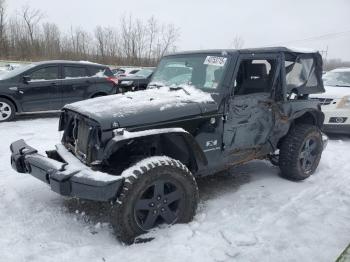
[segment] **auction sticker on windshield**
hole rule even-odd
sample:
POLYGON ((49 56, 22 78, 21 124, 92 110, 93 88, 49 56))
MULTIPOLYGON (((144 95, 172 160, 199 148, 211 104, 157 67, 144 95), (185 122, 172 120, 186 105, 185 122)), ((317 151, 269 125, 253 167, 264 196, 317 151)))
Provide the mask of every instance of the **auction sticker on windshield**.
POLYGON ((225 64, 227 59, 226 57, 212 56, 207 56, 204 62, 204 64, 209 65, 211 65, 223 67, 225 64))

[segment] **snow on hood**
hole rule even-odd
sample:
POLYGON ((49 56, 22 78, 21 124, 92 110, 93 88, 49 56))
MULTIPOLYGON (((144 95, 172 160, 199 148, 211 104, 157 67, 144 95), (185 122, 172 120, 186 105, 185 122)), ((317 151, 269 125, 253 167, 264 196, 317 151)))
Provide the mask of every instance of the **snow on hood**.
POLYGON ((350 87, 341 87, 329 86, 325 86, 325 90, 327 91, 321 94, 315 94, 310 96, 312 97, 323 98, 327 98, 338 99, 342 98, 345 96, 349 96, 350 94, 350 87))
POLYGON ((202 91, 192 86, 182 86, 175 89, 168 87, 164 87, 148 89, 140 91, 101 97, 78 102, 66 105, 64 108, 74 111, 98 121, 104 129, 110 128, 111 124, 116 121, 123 127, 142 124, 149 124, 189 116, 201 114, 204 110, 205 112, 213 110, 218 107, 210 94, 202 91))
POLYGON ((185 90, 181 89, 171 90, 171 87, 164 87, 148 89, 140 91, 101 97, 74 103, 65 107, 76 111, 94 113, 95 115, 102 116, 105 112, 111 110, 116 104, 118 108, 118 112, 113 112, 115 117, 122 117, 130 114, 134 114, 136 110, 142 110, 142 108, 152 105, 153 106, 159 106, 159 110, 161 111, 167 108, 183 106, 184 105, 191 102, 198 103, 212 102, 214 101, 210 94, 191 86, 182 86, 185 90))

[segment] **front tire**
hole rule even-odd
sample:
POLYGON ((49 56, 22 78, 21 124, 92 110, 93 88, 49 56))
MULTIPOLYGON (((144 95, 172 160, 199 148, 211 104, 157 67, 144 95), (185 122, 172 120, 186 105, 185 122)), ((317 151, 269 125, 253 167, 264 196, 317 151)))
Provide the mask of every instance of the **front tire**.
POLYGON ((10 121, 14 119, 16 111, 16 109, 13 103, 7 99, 3 98, 0 98, 0 122, 10 121))
POLYGON ((322 135, 318 127, 313 125, 301 124, 302 125, 297 125, 291 128, 289 132, 282 142, 280 147, 279 162, 279 166, 281 170, 282 176, 292 180, 304 180, 314 173, 320 161, 323 149, 322 135))
POLYGON ((195 180, 193 176, 186 166, 179 161, 166 157, 151 157, 141 161, 132 167, 123 172, 123 177, 126 173, 125 183, 118 199, 113 206, 111 212, 111 222, 117 237, 123 242, 129 244, 133 243, 136 237, 144 233, 161 224, 186 223, 191 221, 196 211, 198 199, 198 188, 195 180))

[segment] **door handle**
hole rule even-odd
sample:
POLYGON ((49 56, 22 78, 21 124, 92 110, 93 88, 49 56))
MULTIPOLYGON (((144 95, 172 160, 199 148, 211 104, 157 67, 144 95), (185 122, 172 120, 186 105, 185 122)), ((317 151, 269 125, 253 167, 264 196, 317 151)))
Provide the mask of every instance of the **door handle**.
POLYGON ((9 90, 14 91, 18 91, 18 87, 9 87, 9 90))
POLYGON ((17 87, 10 87, 9 90, 19 92, 17 93, 24 94, 24 91, 20 89, 17 87))
POLYGON ((57 83, 56 82, 52 82, 51 85, 52 86, 57 86, 57 83))

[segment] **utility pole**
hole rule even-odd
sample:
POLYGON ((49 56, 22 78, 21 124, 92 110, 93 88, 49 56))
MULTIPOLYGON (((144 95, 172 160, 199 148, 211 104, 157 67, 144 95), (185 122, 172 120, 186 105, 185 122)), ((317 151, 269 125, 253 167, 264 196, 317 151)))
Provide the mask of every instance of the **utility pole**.
POLYGON ((324 64, 324 68, 326 68, 328 53, 328 45, 327 45, 325 50, 320 50, 320 52, 323 58, 324 64))

